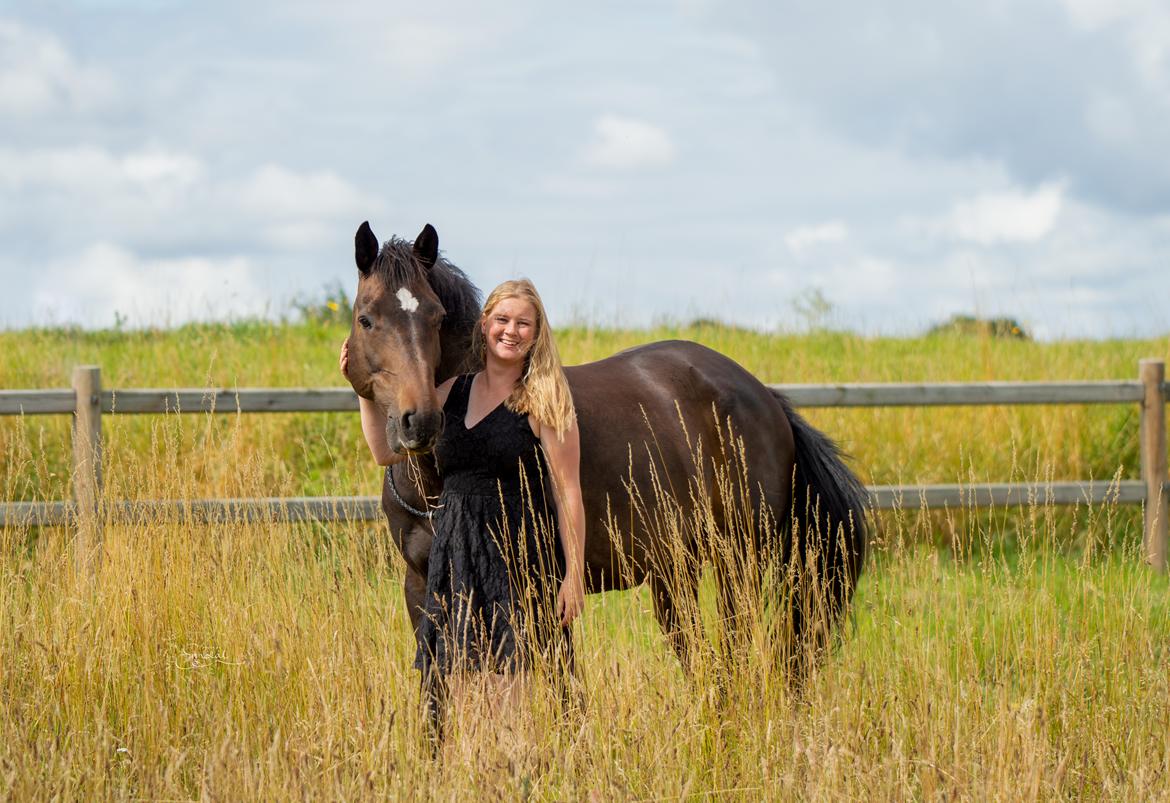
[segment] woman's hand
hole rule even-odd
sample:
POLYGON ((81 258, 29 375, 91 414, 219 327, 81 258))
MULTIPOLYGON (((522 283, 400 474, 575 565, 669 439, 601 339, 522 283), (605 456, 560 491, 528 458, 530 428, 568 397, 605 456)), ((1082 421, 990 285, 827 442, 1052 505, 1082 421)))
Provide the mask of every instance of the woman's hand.
POLYGON ((341 374, 348 379, 347 371, 349 358, 349 338, 347 337, 343 343, 341 348, 339 362, 339 366, 341 374))
POLYGON ((574 576, 566 577, 562 582, 557 597, 557 612, 561 626, 567 628, 583 612, 585 596, 583 578, 579 573, 574 573, 574 576))

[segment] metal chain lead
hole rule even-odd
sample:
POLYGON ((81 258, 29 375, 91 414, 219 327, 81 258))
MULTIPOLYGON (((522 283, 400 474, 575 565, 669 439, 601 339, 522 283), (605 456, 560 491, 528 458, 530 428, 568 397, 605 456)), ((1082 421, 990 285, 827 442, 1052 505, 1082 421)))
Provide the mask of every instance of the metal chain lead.
POLYGON ((414 515, 429 520, 433 519, 437 509, 437 507, 426 511, 420 510, 407 503, 400 495, 394 480, 392 467, 387 467, 387 480, 393 496, 397 503, 408 512, 414 515))

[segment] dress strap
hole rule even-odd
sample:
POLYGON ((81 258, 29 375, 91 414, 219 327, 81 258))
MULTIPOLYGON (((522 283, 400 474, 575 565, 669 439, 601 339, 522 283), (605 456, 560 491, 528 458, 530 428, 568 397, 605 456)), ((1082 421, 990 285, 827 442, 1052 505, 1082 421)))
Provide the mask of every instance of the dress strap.
POLYGON ((444 406, 444 412, 462 419, 466 414, 469 402, 470 392, 474 374, 463 374, 458 377, 455 382, 444 406))

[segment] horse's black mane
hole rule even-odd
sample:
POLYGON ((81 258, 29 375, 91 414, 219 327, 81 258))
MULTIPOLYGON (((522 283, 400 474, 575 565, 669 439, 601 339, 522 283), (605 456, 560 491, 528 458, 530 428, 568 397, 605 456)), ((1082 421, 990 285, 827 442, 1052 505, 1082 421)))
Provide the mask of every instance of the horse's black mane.
POLYGON ((415 257, 413 251, 413 243, 394 236, 384 243, 372 269, 390 287, 406 284, 421 278, 427 281, 443 305, 447 315, 443 327, 449 327, 455 331, 470 331, 480 316, 482 303, 480 291, 461 270, 441 256, 429 270, 423 267, 415 257))

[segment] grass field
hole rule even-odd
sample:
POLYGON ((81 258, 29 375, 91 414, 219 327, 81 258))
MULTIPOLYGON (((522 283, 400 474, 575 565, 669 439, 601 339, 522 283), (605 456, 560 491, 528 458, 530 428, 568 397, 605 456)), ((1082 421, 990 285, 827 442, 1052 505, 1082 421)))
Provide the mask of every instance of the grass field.
MULTIPOLYGON (((1164 799, 1170 796, 1170 583, 1139 565, 1140 511, 1103 506, 882 515, 842 643, 801 691, 773 672, 765 639, 755 634, 721 697, 703 658, 685 675, 656 628, 643 590, 593 596, 577 632, 585 710, 562 717, 547 686, 535 678, 506 716, 485 716, 493 700, 470 695, 455 714, 450 744, 436 763, 425 743, 397 556, 382 526, 230 525, 203 528, 144 523, 107 528, 102 569, 96 580, 75 576, 65 531, 0 530, 0 798, 278 799, 386 797, 588 799, 894 799, 923 797, 1164 799)), ((1125 406, 808 411, 810 420, 843 442, 867 483, 956 482, 1134 477, 1137 473, 1137 409, 1125 406)), ((380 474, 369 462, 355 415, 106 416, 106 488, 111 496, 134 498, 376 493, 380 474)), ((593 359, 641 341, 677 336, 698 340, 734 357, 767 382, 1136 378, 1138 358, 1170 356, 1170 340, 1038 343, 975 337, 884 339, 832 333, 777 336, 706 326, 650 331, 564 330, 558 340, 567 363, 593 359)), ((343 385, 335 366, 343 328, 320 324, 237 323, 155 332, 0 332, 0 388, 64 387, 74 363, 100 364, 105 387, 343 385)), ((68 417, 0 418, 0 497, 32 501, 69 496, 68 417)))

